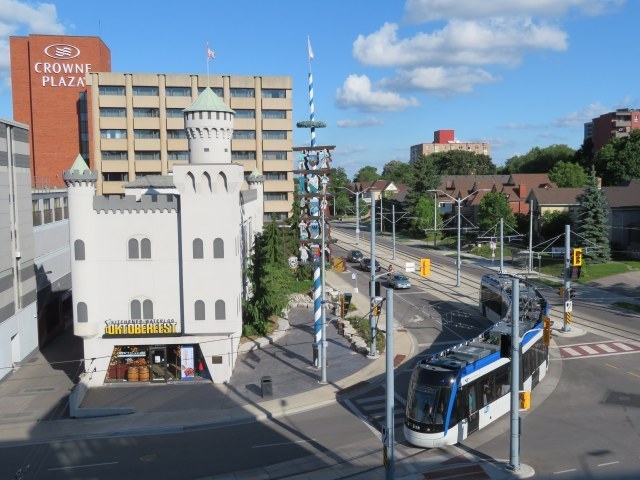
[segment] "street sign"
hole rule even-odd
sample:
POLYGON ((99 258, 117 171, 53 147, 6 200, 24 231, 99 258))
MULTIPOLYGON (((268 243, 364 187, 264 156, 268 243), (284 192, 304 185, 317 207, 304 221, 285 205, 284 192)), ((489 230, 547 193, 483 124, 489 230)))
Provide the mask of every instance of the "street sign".
POLYGON ((356 274, 354 271, 351 276, 352 280, 356 280, 356 274))
POLYGON ((415 272, 416 269, 415 264, 414 262, 406 262, 405 265, 405 271, 409 273, 414 272, 415 272))
POLYGON ((495 250, 496 248, 497 247, 495 242, 491 241, 490 244, 490 248, 491 250, 495 250))
POLYGON ((572 302, 573 301, 569 300, 565 302, 565 308, 566 312, 572 312, 572 302))

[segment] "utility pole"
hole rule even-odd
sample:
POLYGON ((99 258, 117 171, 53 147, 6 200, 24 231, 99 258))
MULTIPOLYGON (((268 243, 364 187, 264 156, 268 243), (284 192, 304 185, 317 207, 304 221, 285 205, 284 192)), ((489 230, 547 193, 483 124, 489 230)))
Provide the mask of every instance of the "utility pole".
POLYGON ((395 204, 392 204, 392 259, 395 260, 396 258, 396 239, 395 234, 396 229, 395 222, 395 204))
POLYGON ((533 209, 535 200, 531 199, 529 214, 530 215, 529 234, 529 250, 528 269, 530 274, 533 270, 532 255, 532 246, 533 240, 532 236, 533 230, 533 209))
POLYGON ((394 364, 393 341, 394 327, 393 304, 393 298, 394 290, 389 287, 386 291, 386 299, 387 303, 386 308, 386 383, 386 442, 385 446, 387 450, 386 455, 387 460, 386 471, 386 480, 392 480, 395 478, 395 471, 394 448, 395 439, 394 398, 394 364))
POLYGON ((500 218, 500 268, 499 273, 504 273, 504 265, 503 248, 503 244, 504 222, 503 218, 500 218))
POLYGON ((383 232, 383 207, 382 203, 383 197, 383 192, 380 192, 380 227, 381 235, 383 232))
POLYGON ((437 245, 437 204, 438 206, 437 197, 437 192, 434 192, 434 249, 437 245))
POLYGON ((376 275, 375 268, 376 264, 375 253, 375 192, 371 191, 370 193, 371 203, 371 222, 370 257, 370 297, 371 299, 369 316, 371 336, 371 344, 368 357, 376 357, 377 355, 375 338, 376 340, 376 326, 375 324, 376 320, 373 314, 373 308, 375 304, 375 296, 376 291, 375 287, 376 275))
POLYGON ((512 318, 511 341, 511 428, 509 469, 515 472, 519 471, 521 467, 519 457, 519 438, 520 434, 519 429, 519 413, 520 361, 519 310, 519 278, 515 277, 512 281, 512 293, 511 298, 512 318))
POLYGON ((356 229, 355 231, 356 235, 355 244, 357 245, 359 244, 360 230, 360 217, 359 200, 359 196, 361 192, 356 192, 356 229))
POLYGON ((570 314, 568 307, 568 303, 570 299, 570 288, 571 284, 570 279, 571 254, 570 249, 570 225, 565 225, 565 257, 564 280, 564 288, 563 327, 563 331, 567 332, 571 330, 570 324, 570 320, 568 321, 570 314))
POLYGON ((321 280, 322 278, 321 295, 321 344, 319 349, 321 365, 321 375, 320 384, 327 384, 327 352, 326 329, 326 298, 325 294, 326 290, 325 281, 325 222, 326 196, 323 196, 320 203, 321 211, 321 280))

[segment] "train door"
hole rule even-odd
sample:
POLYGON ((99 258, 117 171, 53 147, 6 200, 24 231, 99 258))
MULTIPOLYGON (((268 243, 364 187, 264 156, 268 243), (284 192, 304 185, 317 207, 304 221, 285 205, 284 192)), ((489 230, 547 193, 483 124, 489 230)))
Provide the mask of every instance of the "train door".
POLYGON ((463 389, 464 399, 466 404, 467 420, 467 436, 479 429, 479 422, 478 401, 476 383, 473 383, 468 385, 463 389))

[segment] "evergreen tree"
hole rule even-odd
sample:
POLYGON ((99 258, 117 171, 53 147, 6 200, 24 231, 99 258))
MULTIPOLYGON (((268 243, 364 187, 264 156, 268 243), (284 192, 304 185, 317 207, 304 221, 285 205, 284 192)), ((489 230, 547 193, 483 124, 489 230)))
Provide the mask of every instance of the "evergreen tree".
POLYGON ((611 253, 609 241, 609 232, 610 228, 607 221, 606 200, 604 194, 598 188, 598 184, 594 169, 592 168, 589 180, 583 194, 578 199, 580 203, 577 221, 577 232, 581 238, 581 242, 588 250, 585 256, 591 263, 605 263, 611 259, 611 253))

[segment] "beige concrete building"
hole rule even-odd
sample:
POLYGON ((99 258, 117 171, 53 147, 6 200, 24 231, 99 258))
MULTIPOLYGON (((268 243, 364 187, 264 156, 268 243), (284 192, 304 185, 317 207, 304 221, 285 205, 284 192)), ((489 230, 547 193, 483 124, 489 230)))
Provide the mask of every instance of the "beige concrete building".
POLYGON ((246 178, 255 168, 264 175, 264 217, 269 220, 273 214, 278 219, 285 219, 290 215, 293 198, 293 157, 292 78, 287 76, 243 76, 168 74, 149 74, 98 72, 87 74, 87 84, 90 88, 89 108, 91 168, 98 173, 96 191, 98 195, 123 195, 125 184, 143 176, 172 174, 174 165, 188 163, 189 151, 184 125, 183 109, 189 106, 208 85, 235 112, 235 124, 231 147, 231 161, 243 165, 246 178))

